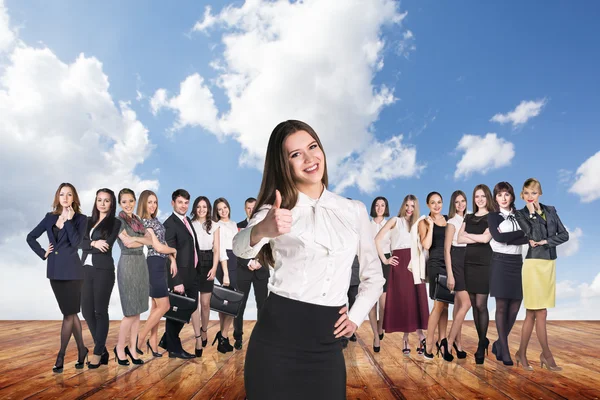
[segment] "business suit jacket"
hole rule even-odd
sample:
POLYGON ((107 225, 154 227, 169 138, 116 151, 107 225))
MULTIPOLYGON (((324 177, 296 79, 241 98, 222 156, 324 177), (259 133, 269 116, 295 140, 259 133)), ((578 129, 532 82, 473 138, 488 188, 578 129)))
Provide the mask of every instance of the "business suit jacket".
POLYGON ((106 218, 99 224, 90 237, 90 232, 93 227, 92 217, 89 217, 87 223, 85 235, 79 247, 82 249, 82 254, 81 261, 84 266, 89 256, 94 267, 100 269, 114 269, 114 260, 112 256, 112 250, 119 233, 121 225, 121 221, 115 217, 112 230, 107 237, 102 237, 101 231, 102 229, 102 225, 108 222, 106 218), (102 240, 101 239, 105 240, 109 244, 109 248, 106 252, 102 252, 96 248, 91 246, 92 241, 102 240))
MULTIPOLYGON (((262 280, 266 279, 268 280, 270 276, 269 269, 267 266, 262 266, 259 270, 251 271, 248 267, 249 259, 243 259, 238 257, 238 261, 237 268, 238 279, 250 279, 252 274, 254 273, 257 279, 262 280)), ((248 224, 248 220, 246 219, 237 223, 238 231, 246 228, 248 224)))
POLYGON ((59 214, 47 213, 41 222, 28 234, 26 239, 29 246, 40 258, 44 260, 45 251, 38 242, 37 239, 46 231, 48 238, 54 249, 48 256, 47 261, 47 278, 55 280, 83 280, 83 270, 82 263, 78 254, 78 248, 85 234, 87 217, 82 214, 75 214, 71 220, 65 221, 63 228, 59 231, 57 239, 55 239, 52 229, 59 217, 59 214))
POLYGON ((200 254, 197 237, 191 222, 187 216, 185 218, 187 219, 193 234, 193 237, 187 228, 180 218, 173 213, 164 221, 165 233, 165 238, 167 245, 177 250, 176 259, 178 272, 173 278, 169 272, 169 286, 172 288, 182 283, 188 293, 188 287, 190 287, 195 283, 195 277, 197 265, 195 263, 194 246, 198 255, 200 254))
POLYGON ((547 240, 548 244, 533 248, 529 247, 526 258, 553 260, 557 258, 556 246, 569 241, 569 234, 559 218, 555 208, 551 206, 544 205, 540 203, 540 207, 544 212, 546 219, 542 218, 539 214, 535 213, 530 216, 529 210, 525 207, 516 213, 517 220, 521 228, 529 239, 537 242, 543 240, 547 240))

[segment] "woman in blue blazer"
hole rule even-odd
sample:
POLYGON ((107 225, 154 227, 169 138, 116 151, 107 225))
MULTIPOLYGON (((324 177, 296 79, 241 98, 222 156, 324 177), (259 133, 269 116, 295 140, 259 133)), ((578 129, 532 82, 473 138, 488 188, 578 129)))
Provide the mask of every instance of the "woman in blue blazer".
POLYGON ((78 370, 84 367, 88 351, 83 342, 82 327, 77 314, 80 310, 81 298, 81 290, 84 276, 82 264, 78 254, 78 248, 85 234, 87 218, 80 211, 80 202, 76 189, 69 183, 61 183, 56 192, 53 204, 53 212, 47 213, 44 218, 27 236, 27 242, 33 251, 41 258, 47 261, 47 276, 63 316, 63 321, 61 331, 61 346, 52 371, 59 373, 63 372, 64 355, 72 333, 75 338, 78 349, 78 362, 74 365, 78 370), (48 249, 44 250, 37 240, 45 231, 49 241, 48 249))

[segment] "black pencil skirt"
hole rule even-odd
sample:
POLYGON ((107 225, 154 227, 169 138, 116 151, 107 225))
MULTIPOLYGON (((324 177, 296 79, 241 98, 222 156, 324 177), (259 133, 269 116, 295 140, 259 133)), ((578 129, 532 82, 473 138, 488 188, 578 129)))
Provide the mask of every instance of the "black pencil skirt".
POLYGON ((50 284, 62 314, 65 316, 79 313, 81 308, 81 297, 83 282, 83 280, 56 280, 50 279, 50 284))
POLYGON ((343 305, 333 307, 316 305, 290 299, 271 293, 268 297, 261 312, 261 316, 252 332, 246 355, 244 371, 245 387, 248 400, 326 400, 346 400, 346 374, 345 363, 340 340, 334 337, 334 324, 340 316, 339 311, 343 305))

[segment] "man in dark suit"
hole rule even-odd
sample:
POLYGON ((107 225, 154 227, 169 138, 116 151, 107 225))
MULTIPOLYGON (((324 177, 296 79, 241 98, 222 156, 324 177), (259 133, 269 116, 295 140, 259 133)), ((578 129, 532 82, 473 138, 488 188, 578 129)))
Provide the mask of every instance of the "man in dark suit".
MULTIPOLYGON (((238 258, 237 279, 238 290, 244 293, 244 295, 238 316, 234 319, 234 347, 238 350, 242 350, 243 324, 243 317, 251 285, 254 285, 254 292, 257 308, 257 319, 260 318, 261 309, 268 295, 268 291, 267 287, 269 278, 269 271, 268 267, 264 267, 256 260, 250 260, 238 258)), ((245 210, 247 218, 237 224, 238 230, 245 229, 256 204, 256 199, 251 197, 245 201, 245 210)))
MULTIPOLYGON (((164 221, 165 233, 165 238, 167 245, 177 250, 176 259, 177 272, 174 277, 168 274, 168 285, 174 292, 186 295, 194 300, 197 307, 198 297, 198 290, 196 280, 196 270, 198 263, 199 248, 196 234, 190 220, 186 215, 189 207, 190 195, 185 189, 178 189, 172 193, 172 204, 174 212, 164 221)), ((168 350, 170 358, 180 358, 185 359, 194 358, 194 355, 183 350, 179 336, 184 324, 167 318, 165 333, 160 345, 168 350)))

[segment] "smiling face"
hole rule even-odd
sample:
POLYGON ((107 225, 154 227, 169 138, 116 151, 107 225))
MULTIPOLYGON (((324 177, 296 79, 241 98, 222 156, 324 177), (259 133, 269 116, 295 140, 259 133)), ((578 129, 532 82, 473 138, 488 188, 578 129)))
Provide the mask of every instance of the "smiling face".
POLYGON ((495 198, 500 208, 506 210, 510 210, 510 206, 512 202, 515 199, 512 199, 512 195, 507 191, 503 191, 499 193, 498 193, 495 198))
POLYGON ((454 202, 454 205, 456 210, 458 214, 464 215, 467 206, 467 202, 465 198, 461 195, 460 195, 458 196, 457 196, 454 202))
POLYGON ((189 207, 189 199, 185 199, 184 197, 180 196, 178 196, 175 200, 171 202, 172 205, 175 212, 180 215, 184 216, 187 212, 189 207))
POLYGON ((539 189, 536 185, 531 185, 531 186, 523 188, 521 196, 522 196, 523 200, 528 203, 539 203, 540 190, 539 189))
POLYGON ((133 214, 135 207, 136 201, 134 197, 130 194, 126 193, 127 194, 122 194, 121 197, 119 204, 120 206, 126 214, 130 216, 133 214))
POLYGON ((284 145, 284 150, 287 155, 293 180, 297 188, 301 191, 305 191, 309 188, 313 188, 316 184, 320 189, 325 168, 325 158, 322 150, 315 139, 306 131, 301 130, 289 135, 285 140, 284 145))
POLYGON ((411 200, 409 200, 406 202, 405 209, 405 214, 407 219, 410 219, 413 214, 414 214, 415 208, 415 202, 411 200))
POLYGON ((105 214, 109 213, 111 206, 111 195, 105 192, 99 192, 96 197, 96 203, 95 203, 98 210, 101 214, 105 214))
POLYGON ((386 209, 385 201, 381 199, 380 199, 378 201, 377 199, 375 206, 375 210, 378 218, 379 217, 383 217, 385 213, 386 209))
POLYGON ((441 212, 443 204, 442 198, 439 195, 435 194, 430 197, 428 204, 427 204, 429 208, 432 215, 439 215, 441 212))
POLYGON ((64 209, 71 206, 72 205, 74 200, 73 189, 69 186, 64 186, 60 191, 59 196, 59 200, 60 204, 63 208, 64 209))
POLYGON ((152 215, 156 215, 155 212, 157 211, 158 205, 157 197, 153 195, 149 195, 147 201, 146 206, 148 214, 152 215))
POLYGON ((207 203, 203 200, 199 201, 195 211, 197 218, 204 220, 207 218, 208 211, 208 207, 207 203))
POLYGON ((220 219, 223 220, 227 221, 229 218, 229 209, 225 203, 223 202, 219 202, 217 205, 217 212, 219 216, 220 219))
POLYGON ((475 203, 479 209, 488 207, 487 206, 487 199, 484 191, 480 189, 475 192, 474 198, 475 202, 475 203))

